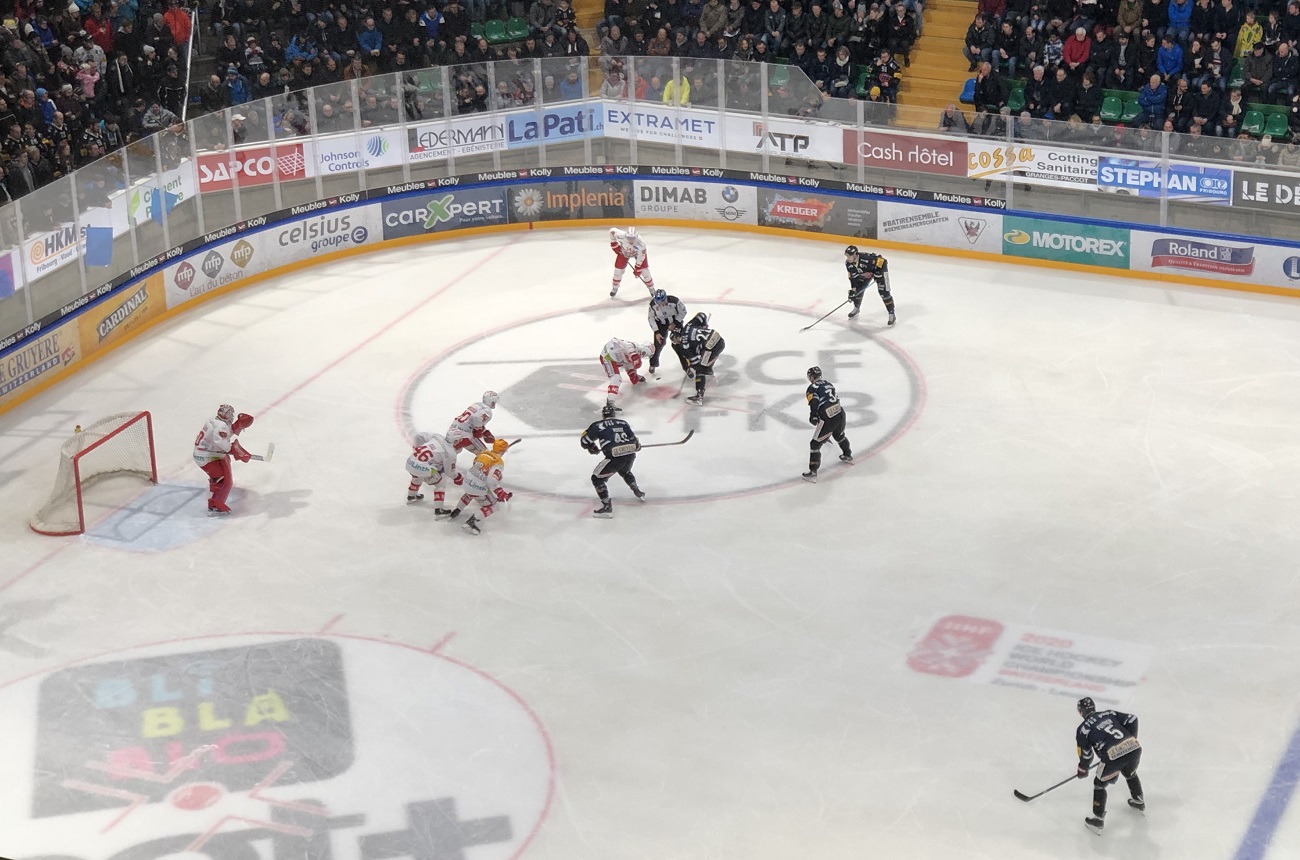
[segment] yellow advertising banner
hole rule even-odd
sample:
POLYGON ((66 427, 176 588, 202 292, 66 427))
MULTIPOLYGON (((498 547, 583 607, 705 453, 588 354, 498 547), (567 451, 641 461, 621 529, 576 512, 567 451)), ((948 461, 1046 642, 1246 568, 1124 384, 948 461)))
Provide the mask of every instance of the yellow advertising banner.
POLYGON ((166 300, 162 272, 160 271, 116 294, 110 299, 81 314, 78 320, 81 332, 81 355, 87 358, 112 344, 129 336, 166 310, 166 300))
POLYGON ((81 360, 81 340, 78 321, 74 319, 56 325, 24 341, 22 346, 0 359, 0 407, 47 382, 81 360))

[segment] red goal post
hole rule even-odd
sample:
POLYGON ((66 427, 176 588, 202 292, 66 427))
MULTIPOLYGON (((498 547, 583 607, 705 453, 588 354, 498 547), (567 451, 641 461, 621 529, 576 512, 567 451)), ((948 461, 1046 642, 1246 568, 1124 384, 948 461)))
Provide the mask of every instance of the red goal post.
POLYGON ((54 486, 47 500, 29 521, 31 529, 41 534, 56 536, 80 534, 85 532, 84 492, 99 481, 114 476, 133 476, 157 484, 156 458, 151 413, 144 411, 115 414, 96 421, 77 432, 63 443, 60 450, 60 460, 54 486))

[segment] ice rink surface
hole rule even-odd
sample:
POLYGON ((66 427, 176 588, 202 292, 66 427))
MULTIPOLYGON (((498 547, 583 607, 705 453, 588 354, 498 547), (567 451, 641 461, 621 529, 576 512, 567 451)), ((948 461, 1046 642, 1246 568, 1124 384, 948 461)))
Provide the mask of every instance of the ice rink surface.
POLYGON ((591 459, 576 442, 604 398, 598 355, 610 336, 647 340, 645 290, 628 275, 616 301, 606 297, 612 258, 603 229, 548 230, 421 245, 346 260, 228 294, 152 331, 0 419, 0 762, 0 854, 16 858, 277 860, 727 858, 1135 858, 1253 860, 1300 858, 1300 815, 1288 801, 1300 764, 1300 631, 1296 487, 1300 485, 1300 302, 890 252, 900 324, 888 330, 874 289, 856 322, 840 313, 803 334, 798 330, 845 299, 841 246, 823 242, 646 228, 656 282, 711 317, 728 346, 705 408, 685 405, 670 354, 658 381, 622 390, 623 413, 648 444, 696 433, 687 445, 642 451, 635 470, 650 499, 641 505, 615 480, 615 519, 592 519, 591 459), (505 459, 515 498, 474 537, 405 501, 407 441, 414 429, 440 431, 487 387, 501 392, 496 435, 526 440, 505 459), (98 488, 86 537, 45 539, 26 529, 73 425, 132 408, 153 411, 161 483, 98 488), (1079 695, 1140 716, 1147 816, 1127 809, 1123 783, 1112 788, 1105 835, 1085 830, 1091 786, 1075 781, 1027 805, 1016 800, 1072 774, 1079 695), (253 452, 276 442, 274 462, 235 464, 234 517, 207 519, 203 476, 189 458, 193 437, 222 401, 258 416, 243 440, 253 452), (808 441, 803 371, 819 363, 844 395, 857 464, 841 467, 831 446, 819 485, 802 483, 808 441))

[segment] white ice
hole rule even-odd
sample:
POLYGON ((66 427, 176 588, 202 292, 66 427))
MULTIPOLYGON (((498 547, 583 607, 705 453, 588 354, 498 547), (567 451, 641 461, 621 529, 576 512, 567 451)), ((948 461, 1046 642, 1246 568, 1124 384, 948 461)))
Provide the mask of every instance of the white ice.
POLYGON ((1300 459, 1300 305, 1291 300, 889 252, 900 323, 890 330, 873 289, 856 322, 839 313, 805 333, 797 331, 845 298, 840 246, 817 241, 647 228, 656 282, 711 317, 733 360, 700 411, 684 404, 670 353, 658 381, 621 390, 624 415, 649 444, 697 432, 687 445, 643 451, 635 470, 651 501, 639 506, 616 478, 614 520, 592 519, 591 459, 576 442, 605 395, 597 355, 609 336, 646 340, 645 290, 628 274, 617 300, 606 297, 612 260, 600 229, 560 229, 436 243, 350 259, 236 291, 165 324, 0 419, 0 755, 0 855, 105 859, 153 838, 205 831, 221 814, 235 833, 269 814, 262 800, 237 791, 204 811, 153 802, 113 825, 123 808, 31 819, 37 724, 53 709, 94 711, 94 700, 40 699, 49 672, 97 661, 316 637, 343 644, 354 762, 339 776, 266 790, 283 801, 312 798, 367 821, 329 836, 336 860, 389 856, 357 836, 404 828, 403 803, 455 796, 461 819, 510 814, 510 829, 463 850, 466 858, 970 858, 1300 858, 1300 813, 1282 814, 1270 845, 1239 848, 1300 719, 1300 545, 1295 528, 1300 459), (1105 835, 1084 830, 1092 789, 1078 781, 1024 805, 1011 790, 1038 791, 1074 772, 1075 690, 1029 690, 914 671, 907 660, 939 617, 965 615, 1127 650, 1145 673, 1112 701, 1141 717, 1147 816, 1126 808, 1124 781, 1112 788, 1105 835), (439 431, 487 387, 503 392, 496 433, 526 441, 507 457, 506 483, 520 492, 475 538, 404 501, 410 428, 439 431), (161 485, 91 505, 96 524, 85 538, 44 539, 26 529, 73 425, 127 409, 153 411, 161 485), (204 480, 188 454, 195 434, 221 401, 257 415, 246 446, 278 445, 273 463, 236 464, 232 518, 204 517, 204 480), (856 464, 842 467, 829 444, 821 483, 804 484, 808 436, 802 372, 819 361, 851 401, 856 464))

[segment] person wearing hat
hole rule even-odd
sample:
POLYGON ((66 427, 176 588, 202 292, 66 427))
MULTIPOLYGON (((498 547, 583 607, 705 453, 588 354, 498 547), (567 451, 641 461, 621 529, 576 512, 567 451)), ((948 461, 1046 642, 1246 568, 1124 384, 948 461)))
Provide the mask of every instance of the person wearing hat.
POLYGON ((1249 55, 1243 61, 1243 96, 1247 102, 1259 101, 1263 99, 1268 86, 1272 79, 1273 69, 1272 57, 1267 55, 1264 43, 1261 41, 1254 44, 1249 55))
POLYGON ((235 113, 231 117, 231 139, 234 145, 238 145, 243 144, 247 136, 247 129, 245 126, 246 118, 243 114, 235 113))
POLYGON ((251 100, 250 84, 235 65, 229 65, 226 70, 226 74, 222 86, 227 92, 229 106, 237 106, 246 103, 251 100))

